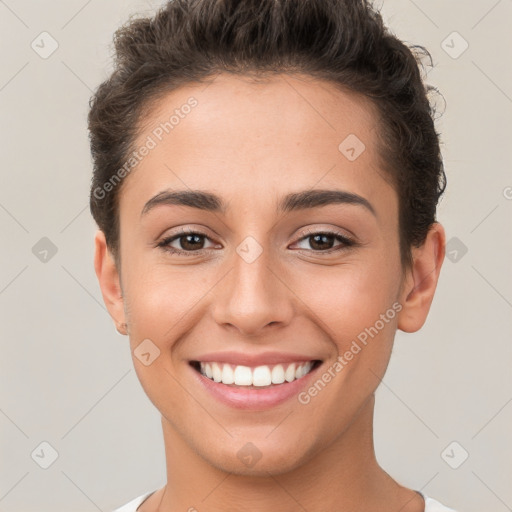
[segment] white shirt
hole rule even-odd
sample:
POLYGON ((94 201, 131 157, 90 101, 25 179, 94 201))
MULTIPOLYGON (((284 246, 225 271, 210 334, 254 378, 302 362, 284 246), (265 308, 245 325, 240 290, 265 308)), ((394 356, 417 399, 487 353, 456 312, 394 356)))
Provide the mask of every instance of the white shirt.
MULTIPOLYGON (((139 506, 152 494, 157 491, 152 491, 144 494, 134 499, 122 506, 111 512, 136 512, 139 506)), ((425 508, 424 512, 456 512, 454 509, 446 507, 439 502, 418 491, 422 495, 425 501, 425 508)))

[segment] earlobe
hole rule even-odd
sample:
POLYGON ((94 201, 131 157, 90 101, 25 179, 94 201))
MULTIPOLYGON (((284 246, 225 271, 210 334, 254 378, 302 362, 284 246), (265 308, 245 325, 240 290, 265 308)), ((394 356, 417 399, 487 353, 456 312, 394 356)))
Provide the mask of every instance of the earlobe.
POLYGON ((417 332, 424 324, 429 312, 436 288, 445 254, 445 232, 443 226, 437 222, 432 225, 422 246, 413 249, 413 267, 409 270, 401 291, 400 301, 402 308, 398 316, 397 328, 405 332, 417 332))
POLYGON ((124 308, 124 303, 119 274, 114 258, 107 246, 104 233, 99 229, 95 237, 95 245, 94 266, 105 305, 116 326, 116 330, 121 334, 127 335, 127 331, 124 308))

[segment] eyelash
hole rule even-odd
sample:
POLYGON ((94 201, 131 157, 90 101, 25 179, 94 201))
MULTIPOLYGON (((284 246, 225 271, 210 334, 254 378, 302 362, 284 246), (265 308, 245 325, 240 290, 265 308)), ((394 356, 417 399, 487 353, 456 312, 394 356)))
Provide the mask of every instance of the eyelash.
MULTIPOLYGON (((330 254, 337 251, 344 250, 357 245, 355 241, 338 232, 332 231, 320 231, 308 230, 296 241, 299 242, 316 235, 324 235, 335 238, 338 241, 342 242, 342 245, 328 250, 307 250, 315 253, 324 254, 330 254)), ((175 240, 188 235, 197 235, 210 239, 207 235, 201 231, 187 230, 184 229, 169 237, 167 237, 157 244, 156 246, 169 253, 184 256, 195 256, 202 251, 207 251, 210 249, 201 249, 190 251, 186 251, 170 247, 169 244, 175 240)), ((304 249, 299 249, 299 251, 304 251, 304 249)))

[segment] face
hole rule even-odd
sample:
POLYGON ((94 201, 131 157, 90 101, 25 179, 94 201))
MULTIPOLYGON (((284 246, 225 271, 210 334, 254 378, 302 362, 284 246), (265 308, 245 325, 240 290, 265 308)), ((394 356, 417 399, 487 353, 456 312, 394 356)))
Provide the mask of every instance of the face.
POLYGON ((397 195, 378 165, 375 114, 362 98, 311 78, 282 75, 257 84, 246 78, 220 75, 208 86, 187 86, 168 94, 145 119, 135 147, 152 146, 126 179, 120 195, 121 301, 108 305, 113 317, 127 323, 134 365, 143 388, 177 438, 214 467, 237 473, 283 472, 300 466, 337 440, 372 396, 387 366, 404 296, 399 248, 397 195), (174 114, 172 129, 161 127, 174 114), (248 463, 251 457, 260 458, 256 465, 248 463))

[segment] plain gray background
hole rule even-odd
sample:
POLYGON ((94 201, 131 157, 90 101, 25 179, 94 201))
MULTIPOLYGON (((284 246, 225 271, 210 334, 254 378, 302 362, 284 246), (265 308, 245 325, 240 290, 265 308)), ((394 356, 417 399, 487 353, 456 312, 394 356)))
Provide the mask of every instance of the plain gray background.
MULTIPOLYGON (((150 14, 163 2, 78 0, 36 2, 0 0, 1 65, 0 74, 1 146, 0 224, 2 240, 0 280, 1 370, 0 403, 0 511, 107 511, 165 483, 165 465, 160 416, 143 391, 133 368, 127 337, 118 336, 104 306, 93 268, 93 239, 96 228, 87 208, 91 167, 86 125, 89 96, 109 74, 112 32, 133 13, 150 14), (40 52, 51 50, 51 38, 59 47, 45 59, 40 52)), ((386 23, 405 42, 424 45, 431 52, 435 65, 426 80, 441 90, 447 108, 436 124, 441 133, 448 186, 437 213, 450 241, 437 292, 426 325, 414 335, 398 332, 390 366, 377 392, 375 439, 378 461, 394 478, 463 512, 512 510, 512 444, 510 434, 512 423, 511 341, 512 323, 512 184, 511 165, 512 89, 510 64, 512 7, 511 0, 450 1, 432 0, 384 0, 382 10, 386 23)))

